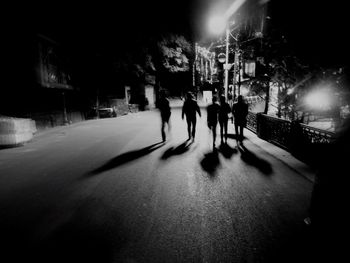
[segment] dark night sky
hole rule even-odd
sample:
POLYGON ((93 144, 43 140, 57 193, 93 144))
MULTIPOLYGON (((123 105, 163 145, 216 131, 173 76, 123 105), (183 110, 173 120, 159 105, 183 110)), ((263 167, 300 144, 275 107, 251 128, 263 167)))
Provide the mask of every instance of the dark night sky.
POLYGON ((340 65, 348 62, 349 56, 349 37, 347 36, 348 28, 348 24, 347 20, 348 14, 345 1, 334 1, 312 0, 305 1, 301 0, 287 1, 278 1, 274 0, 271 18, 277 21, 277 25, 281 26, 286 33, 287 38, 290 43, 292 48, 296 50, 300 55, 310 60, 326 65, 340 65))
MULTIPOLYGON (((229 6, 234 0, 184 0, 156 1, 152 0, 144 1, 132 0, 122 1, 118 0, 113 2, 95 1, 76 2, 72 1, 47 1, 35 4, 31 3, 24 6, 16 6, 7 27, 17 26, 12 29, 12 34, 21 36, 21 33, 44 33, 59 41, 69 45, 81 47, 90 52, 100 51, 104 52, 135 43, 135 39, 141 39, 162 32, 174 32, 181 33, 195 41, 199 41, 207 36, 206 22, 211 10, 220 4, 229 6)), ((345 1, 301 0, 270 0, 271 21, 285 31, 288 40, 299 54, 313 61, 335 64, 347 63, 349 42, 347 34, 348 30, 346 21, 348 16, 345 1)), ((260 0, 247 0, 258 2, 260 0)))

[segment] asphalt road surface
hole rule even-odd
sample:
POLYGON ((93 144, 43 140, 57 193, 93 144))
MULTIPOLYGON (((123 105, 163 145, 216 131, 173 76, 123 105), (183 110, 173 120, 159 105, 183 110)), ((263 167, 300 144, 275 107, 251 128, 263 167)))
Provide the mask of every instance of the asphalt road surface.
POLYGON ((74 262, 281 262, 310 262, 309 244, 307 228, 302 221, 307 215, 312 189, 312 183, 289 166, 272 155, 252 139, 256 135, 247 131, 243 147, 237 147, 234 137, 232 124, 229 124, 230 137, 227 146, 221 148, 219 137, 217 150, 213 151, 204 108, 202 118, 198 119, 196 141, 187 141, 186 121, 181 120, 180 108, 173 108, 171 119, 172 126, 166 143, 161 143, 160 118, 158 111, 146 111, 115 118, 92 120, 50 130, 36 135, 33 141, 21 147, 0 150, 0 218, 1 262, 74 262))

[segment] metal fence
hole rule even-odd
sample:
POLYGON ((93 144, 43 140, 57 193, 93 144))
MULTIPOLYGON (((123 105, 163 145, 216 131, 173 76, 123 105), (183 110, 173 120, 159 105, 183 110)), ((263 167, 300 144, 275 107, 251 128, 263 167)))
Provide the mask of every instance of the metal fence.
POLYGON ((309 126, 304 124, 300 124, 302 131, 304 139, 305 138, 311 143, 331 143, 334 139, 335 133, 312 127, 309 126))
POLYGON ((249 112, 247 118, 247 128, 258 135, 261 138, 277 145, 290 151, 299 151, 312 145, 329 144, 335 139, 335 133, 312 127, 305 124, 290 121, 260 113, 255 113, 249 112))
POLYGON ((255 133, 257 133, 257 115, 256 113, 248 112, 247 121, 247 128, 255 133))

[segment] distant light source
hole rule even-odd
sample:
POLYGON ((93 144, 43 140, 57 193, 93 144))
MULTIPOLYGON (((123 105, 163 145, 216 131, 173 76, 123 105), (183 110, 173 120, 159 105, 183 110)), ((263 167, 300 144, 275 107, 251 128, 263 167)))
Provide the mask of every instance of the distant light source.
POLYGON ((332 107, 334 100, 333 96, 330 90, 328 89, 318 89, 320 90, 315 90, 308 94, 305 98, 305 103, 310 107, 313 109, 318 110, 328 110, 332 107))
POLYGON ((210 18, 208 26, 211 33, 216 34, 220 34, 225 30, 227 23, 227 21, 223 18, 225 17, 220 16, 217 16, 210 18))

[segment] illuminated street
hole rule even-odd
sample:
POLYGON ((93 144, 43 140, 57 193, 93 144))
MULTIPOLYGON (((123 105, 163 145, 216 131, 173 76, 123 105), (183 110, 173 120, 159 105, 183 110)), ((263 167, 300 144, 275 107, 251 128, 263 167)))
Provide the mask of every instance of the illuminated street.
POLYGON ((2 71, 0 101, 0 263, 239 263, 336 263, 346 261, 348 220, 344 216, 347 210, 350 144, 350 45, 347 1, 291 0, 230 0, 122 1, 49 1, 4 6, 3 11, 8 17, 1 34, 3 46, 1 55, 2 71), (228 130, 227 143, 221 142, 220 129, 228 130))
MULTIPOLYGON (((11 255, 13 261, 34 259, 34 262, 302 262, 310 248, 306 235, 303 219, 307 216, 313 178, 307 166, 301 163, 282 150, 257 138, 255 134, 246 131, 245 150, 239 151, 233 138, 228 140, 228 147, 213 153, 204 109, 202 119, 198 120, 196 142, 188 143, 185 122, 181 120, 179 108, 173 108, 171 138, 164 144, 160 144, 160 120, 158 111, 141 112, 121 117, 89 121, 40 133, 28 144, 19 148, 4 149, 0 153, 0 182, 1 240, 4 244, 2 256, 11 255)), ((233 126, 229 124, 231 135, 233 126)))

